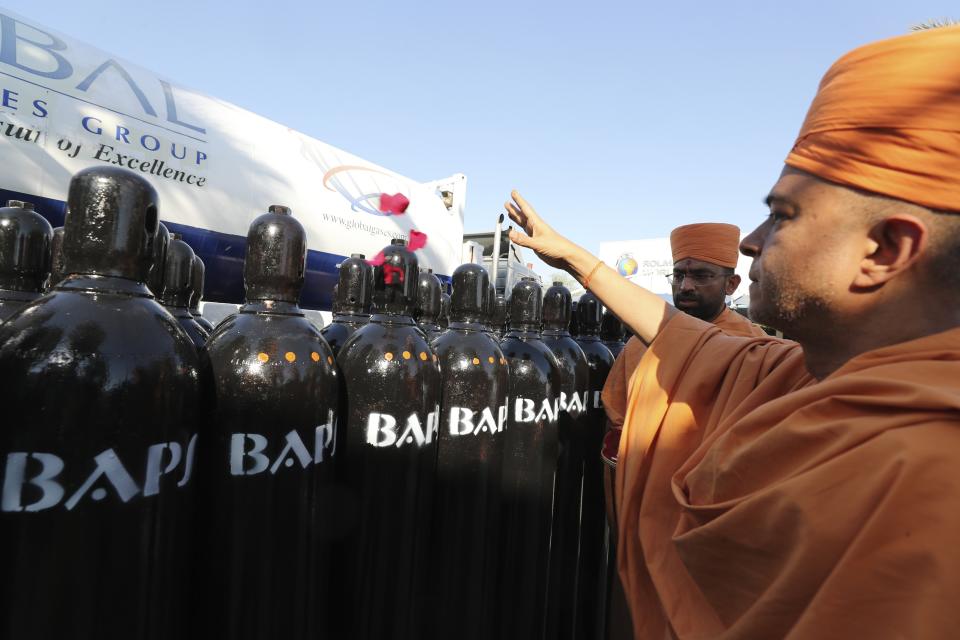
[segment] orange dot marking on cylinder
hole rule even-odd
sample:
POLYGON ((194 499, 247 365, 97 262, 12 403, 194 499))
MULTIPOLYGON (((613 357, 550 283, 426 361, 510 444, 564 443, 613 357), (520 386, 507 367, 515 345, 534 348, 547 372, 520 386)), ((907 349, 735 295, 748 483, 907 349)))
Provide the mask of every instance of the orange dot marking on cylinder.
POLYGON ((327 361, 329 365, 333 365, 334 361, 333 357, 332 356, 328 356, 327 359, 327 361))
POLYGON ((316 352, 311 352, 311 359, 315 362, 319 362, 320 358, 320 355, 316 352))
POLYGON ((435 353, 433 356, 433 359, 434 361, 438 361, 438 357, 435 353))
POLYGON ((489 356, 491 357, 488 357, 488 361, 490 364, 494 364, 495 360, 493 356, 489 356))
POLYGON ((258 360, 263 363, 269 362, 269 358, 268 354, 262 352, 257 355, 258 360))
POLYGON ((500 361, 501 365, 505 365, 506 363, 506 362, 505 358, 501 358, 500 361))
POLYGON ((475 365, 479 365, 480 363, 480 359, 475 357, 472 360, 473 364, 475 365))
POLYGON ((410 359, 412 356, 412 354, 408 351, 404 351, 402 354, 403 358, 406 360, 410 359))
POLYGON ((288 362, 292 363, 296 360, 296 356, 294 352, 286 352, 285 354, 285 358, 288 362))
POLYGON ((420 355, 420 359, 423 361, 427 361, 428 359, 428 354, 425 352, 421 352, 420 355))
POLYGON ((386 352, 384 356, 387 361, 392 361, 394 356, 393 355, 391 352, 386 352))

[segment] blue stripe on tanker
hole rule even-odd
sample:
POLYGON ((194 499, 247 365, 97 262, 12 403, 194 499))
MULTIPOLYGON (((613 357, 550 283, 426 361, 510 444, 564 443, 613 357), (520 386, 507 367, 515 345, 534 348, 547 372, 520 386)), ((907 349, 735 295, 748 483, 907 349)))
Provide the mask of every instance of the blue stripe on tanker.
MULTIPOLYGON (((244 302, 243 272, 243 262, 246 251, 246 237, 196 227, 162 220, 171 233, 179 233, 206 265, 204 301, 240 304, 244 302)), ((338 277, 337 265, 348 256, 308 250, 304 285, 301 301, 302 308, 327 310, 331 309, 331 294, 338 277)), ((22 200, 34 203, 36 210, 54 226, 62 226, 67 204, 63 201, 4 189, 0 189, 0 202, 4 203, 8 200, 22 200)), ((450 280, 449 276, 437 275, 445 283, 450 280)))

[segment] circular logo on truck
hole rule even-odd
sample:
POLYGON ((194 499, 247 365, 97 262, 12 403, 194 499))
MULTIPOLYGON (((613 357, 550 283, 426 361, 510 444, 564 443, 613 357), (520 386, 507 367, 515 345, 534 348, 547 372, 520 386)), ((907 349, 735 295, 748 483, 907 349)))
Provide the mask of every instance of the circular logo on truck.
POLYGON ((339 165, 326 171, 323 177, 322 184, 326 189, 339 192, 350 203, 352 210, 359 211, 378 216, 390 216, 403 215, 410 204, 408 197, 401 192, 404 186, 400 181, 384 171, 377 168, 354 165, 339 165), (390 193, 384 189, 385 185, 397 193, 390 193))

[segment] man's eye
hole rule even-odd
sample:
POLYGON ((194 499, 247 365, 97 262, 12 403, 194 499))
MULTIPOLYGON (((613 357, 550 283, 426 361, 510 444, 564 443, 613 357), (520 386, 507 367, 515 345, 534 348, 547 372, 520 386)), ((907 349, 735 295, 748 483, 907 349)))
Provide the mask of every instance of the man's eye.
POLYGON ((776 221, 780 221, 788 219, 787 213, 775 209, 771 209, 769 216, 772 220, 776 221))

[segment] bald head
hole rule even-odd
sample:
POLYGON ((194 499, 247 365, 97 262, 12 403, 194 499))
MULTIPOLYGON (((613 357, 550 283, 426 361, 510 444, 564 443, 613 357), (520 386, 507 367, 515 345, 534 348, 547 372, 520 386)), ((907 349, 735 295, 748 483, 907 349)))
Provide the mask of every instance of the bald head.
MULTIPOLYGON (((741 243, 741 251, 754 259, 751 269, 751 318, 793 334, 803 341, 804 336, 871 324, 892 313, 946 314, 942 321, 951 323, 955 313, 941 301, 956 299, 960 285, 960 214, 934 211, 919 205, 836 184, 787 166, 768 197, 769 217, 741 243)), ((889 326, 890 332, 898 332, 901 326, 889 326)))

